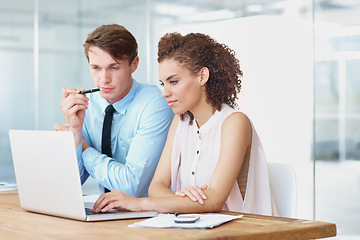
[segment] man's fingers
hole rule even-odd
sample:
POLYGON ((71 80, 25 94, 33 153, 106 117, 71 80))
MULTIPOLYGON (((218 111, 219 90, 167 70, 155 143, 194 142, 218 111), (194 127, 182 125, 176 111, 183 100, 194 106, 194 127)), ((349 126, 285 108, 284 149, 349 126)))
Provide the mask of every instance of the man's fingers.
POLYGON ((87 106, 89 104, 88 101, 89 99, 85 96, 69 96, 60 103, 60 107, 63 111, 63 109, 67 109, 74 105, 83 105, 87 106))
POLYGON ((63 88, 62 91, 62 97, 63 99, 67 97, 71 94, 79 93, 80 91, 80 90, 73 88, 63 88))
POLYGON ((69 125, 67 124, 54 124, 54 130, 57 131, 69 131, 69 125))

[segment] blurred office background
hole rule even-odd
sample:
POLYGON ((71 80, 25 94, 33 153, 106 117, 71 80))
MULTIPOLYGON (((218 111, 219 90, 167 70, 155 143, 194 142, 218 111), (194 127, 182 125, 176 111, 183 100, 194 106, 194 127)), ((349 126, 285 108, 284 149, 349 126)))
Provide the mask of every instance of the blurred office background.
MULTIPOLYGON (((337 223, 338 239, 360 239, 360 46, 360 0, 214 0, 180 1, 160 0, 0 0, 0 79, 2 91, 0 96, 0 181, 15 183, 15 178, 8 135, 8 129, 29 129, 52 130, 54 123, 64 123, 64 118, 59 108, 62 86, 93 88, 82 46, 87 34, 102 24, 119 23, 128 28, 137 38, 139 46, 140 65, 134 76, 139 81, 158 85, 157 68, 157 42, 164 33, 175 31, 183 33, 194 32, 206 33, 235 49, 244 72, 242 92, 239 101, 240 108, 251 117, 262 139, 269 161, 285 162, 291 164, 296 171, 298 183, 298 202, 297 217, 337 223)), ((84 191, 97 191, 93 181, 85 184, 84 191)))

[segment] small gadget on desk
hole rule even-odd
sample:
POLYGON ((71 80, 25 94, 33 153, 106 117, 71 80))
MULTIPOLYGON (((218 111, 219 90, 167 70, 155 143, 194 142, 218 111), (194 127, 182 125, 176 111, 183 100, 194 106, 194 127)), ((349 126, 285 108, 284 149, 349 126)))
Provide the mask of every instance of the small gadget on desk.
POLYGON ((174 222, 177 223, 195 223, 198 219, 199 221, 200 215, 198 214, 183 214, 181 215, 177 213, 175 213, 174 222))

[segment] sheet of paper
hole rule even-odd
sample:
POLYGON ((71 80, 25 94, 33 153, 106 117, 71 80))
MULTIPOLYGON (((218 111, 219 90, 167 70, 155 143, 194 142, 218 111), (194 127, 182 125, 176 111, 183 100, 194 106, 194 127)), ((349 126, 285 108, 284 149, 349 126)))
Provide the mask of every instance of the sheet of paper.
POLYGON ((175 217, 174 214, 159 214, 158 216, 139 222, 129 225, 129 227, 139 227, 162 228, 179 228, 196 229, 200 229, 213 228, 229 221, 243 217, 243 215, 236 215, 214 214, 200 214, 200 219, 194 223, 175 223, 174 220, 175 217))
POLYGON ((15 184, 10 184, 6 182, 0 182, 0 191, 8 191, 17 190, 17 185, 15 184))

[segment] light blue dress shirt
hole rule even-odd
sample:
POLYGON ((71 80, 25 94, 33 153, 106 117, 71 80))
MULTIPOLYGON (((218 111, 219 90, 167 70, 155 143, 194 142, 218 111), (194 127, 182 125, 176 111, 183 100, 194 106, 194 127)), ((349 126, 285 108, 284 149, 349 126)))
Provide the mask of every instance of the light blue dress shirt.
POLYGON ((113 104, 115 110, 112 123, 111 138, 112 158, 107 157, 106 155, 101 153, 102 125, 105 114, 105 108, 110 104, 98 93, 88 94, 89 102, 84 121, 83 130, 83 138, 91 147, 82 152, 82 143, 76 148, 81 179, 83 184, 90 174, 97 182, 100 186, 101 191, 105 187, 111 190, 116 189, 133 196, 138 197, 142 197, 147 196, 148 189, 164 146, 169 128, 174 115, 165 98, 161 97, 161 92, 155 85, 142 84, 133 80, 132 88, 124 98, 113 104))

